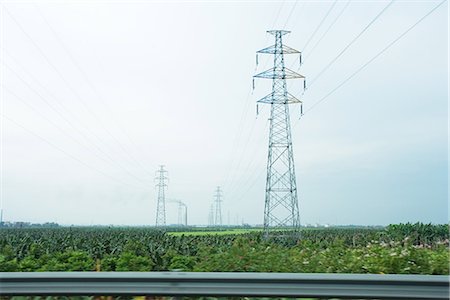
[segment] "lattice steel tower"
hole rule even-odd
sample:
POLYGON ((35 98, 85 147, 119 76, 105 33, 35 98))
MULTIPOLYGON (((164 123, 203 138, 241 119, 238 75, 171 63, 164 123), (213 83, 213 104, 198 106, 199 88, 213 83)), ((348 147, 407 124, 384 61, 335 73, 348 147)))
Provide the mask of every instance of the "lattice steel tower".
POLYGON ((222 219, 221 204, 222 200, 221 199, 223 194, 220 188, 220 186, 218 186, 215 192, 214 198, 215 196, 214 206, 215 210, 214 219, 214 225, 217 226, 222 226, 222 219))
POLYGON ((156 226, 159 227, 166 226, 166 220, 165 199, 165 190, 167 186, 166 182, 168 179, 165 174, 167 174, 167 171, 165 170, 163 165, 161 165, 159 170, 156 172, 160 174, 154 179, 159 181, 157 185, 158 189, 157 209, 156 222, 156 226))
POLYGON ((297 190, 291 133, 289 108, 289 104, 303 103, 287 91, 287 86, 286 79, 304 79, 305 77, 285 67, 284 54, 299 54, 301 63, 301 52, 282 44, 282 37, 290 32, 283 30, 272 30, 267 32, 275 37, 275 44, 256 52, 256 53, 273 54, 274 67, 254 76, 254 78, 261 78, 272 79, 272 92, 256 102, 258 103, 271 104, 269 145, 265 197, 264 222, 264 234, 267 238, 271 230, 275 228, 285 228, 294 229, 294 232, 298 232, 300 225, 297 190))

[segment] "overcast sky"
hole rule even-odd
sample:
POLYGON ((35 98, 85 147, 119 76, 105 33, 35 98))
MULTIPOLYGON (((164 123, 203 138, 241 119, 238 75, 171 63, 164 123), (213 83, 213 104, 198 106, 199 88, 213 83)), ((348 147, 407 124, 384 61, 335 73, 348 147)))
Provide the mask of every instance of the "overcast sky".
MULTIPOLYGON (((442 5, 353 77, 345 80, 433 9, 441 1, 365 1, 220 1, 216 2, 124 1, 5 1, 1 11, 3 183, 2 202, 5 221, 55 222, 67 224, 155 225, 157 194, 155 172, 161 164, 166 166, 169 179, 167 197, 185 202, 189 208, 189 224, 206 224, 216 186, 221 186, 224 194, 222 211, 225 224, 248 223, 261 225, 263 218, 266 162, 267 158, 269 106, 260 106, 260 115, 256 118, 255 102, 271 91, 271 80, 258 79, 252 92, 252 75, 271 67, 271 56, 261 56, 256 70, 255 52, 274 43, 265 30, 284 29, 292 31, 284 40, 286 45, 302 51, 304 64, 298 70, 298 56, 286 56, 287 66, 307 77, 308 90, 302 95, 302 82, 289 82, 289 91, 302 99, 306 113, 299 122, 300 107, 291 105, 291 115, 301 223, 380 225, 403 222, 448 223, 447 127, 448 121, 448 2, 442 5), (347 49, 329 65, 349 45, 347 49)), ((167 203, 167 224, 177 223, 177 204, 167 203)))

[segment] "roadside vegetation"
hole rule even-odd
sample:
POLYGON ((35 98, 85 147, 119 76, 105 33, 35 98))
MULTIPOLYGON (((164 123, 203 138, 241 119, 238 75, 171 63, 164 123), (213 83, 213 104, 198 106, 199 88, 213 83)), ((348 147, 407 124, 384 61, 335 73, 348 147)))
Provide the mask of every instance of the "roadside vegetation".
POLYGON ((208 272, 293 272, 316 273, 439 274, 449 274, 449 225, 416 224, 393 224, 381 229, 337 228, 303 229, 299 241, 285 238, 283 230, 269 240, 264 239, 260 230, 239 229, 220 231, 214 230, 167 232, 146 228, 72 227, 52 228, 0 228, 0 272, 78 271, 166 271, 170 270, 208 272))

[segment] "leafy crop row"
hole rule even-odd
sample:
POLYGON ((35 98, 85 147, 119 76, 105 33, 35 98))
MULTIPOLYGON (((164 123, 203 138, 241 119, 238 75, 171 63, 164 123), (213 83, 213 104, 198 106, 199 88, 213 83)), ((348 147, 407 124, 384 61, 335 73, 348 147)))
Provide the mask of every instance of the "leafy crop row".
POLYGON ((268 241, 263 239, 261 232, 252 232, 236 235, 173 235, 147 228, 56 228, 0 229, 0 271, 159 271, 172 270, 195 271, 296 272, 372 273, 427 274, 449 274, 448 232, 448 225, 416 224, 393 224, 384 229, 337 229, 333 228, 309 230, 302 230, 300 241, 284 238, 282 232, 268 241))

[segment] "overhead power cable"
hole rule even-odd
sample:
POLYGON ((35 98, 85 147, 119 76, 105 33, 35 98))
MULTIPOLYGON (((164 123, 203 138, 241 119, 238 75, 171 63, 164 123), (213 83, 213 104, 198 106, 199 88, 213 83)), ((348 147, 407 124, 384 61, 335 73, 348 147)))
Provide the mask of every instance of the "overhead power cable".
MULTIPOLYGON (((51 32, 55 38, 64 50, 74 65, 78 70, 90 88, 94 93, 100 101, 102 105, 106 108, 116 124, 120 124, 122 126, 119 126, 124 135, 130 138, 123 128, 123 125, 119 119, 115 117, 110 108, 105 102, 102 96, 89 77, 80 65, 71 52, 51 25, 45 16, 41 11, 35 2, 35 7, 51 32)), ((126 148, 116 137, 111 134, 109 134, 114 141, 118 144, 120 148, 129 159, 140 168, 147 174, 152 177, 153 176, 126 148)))
MULTIPOLYGON (((56 113, 74 129, 80 133, 74 124, 69 120, 58 110, 44 97, 28 83, 16 72, 11 68, 3 62, 3 63, 10 71, 14 73, 19 80, 20 80, 34 93, 56 113)), ((130 172, 130 171, 115 160, 103 150, 94 144, 95 149, 104 155, 104 158, 106 158, 113 164, 119 167, 123 171, 135 179, 145 184, 147 183, 139 177, 130 172)), ((22 102, 26 104, 26 102, 19 97, 13 92, 9 89, 6 90, 13 95, 22 102)), ((88 137, 81 132, 82 135, 88 142, 92 143, 88 137)), ((77 143, 82 146, 86 147, 78 141, 77 143)), ((74 139, 72 136, 66 133, 66 135, 74 139)), ((93 151, 88 148, 90 152, 94 153, 93 151)), ((61 129, 60 126, 57 126, 58 129, 61 129)))
POLYGON ((264 174, 266 172, 266 168, 262 168, 256 177, 255 174, 257 169, 253 172, 251 177, 248 177, 248 179, 245 185, 244 186, 248 187, 240 193, 239 192, 239 196, 237 199, 236 203, 241 203, 242 199, 243 201, 245 197, 248 193, 261 178, 264 174), (253 180, 250 179, 254 178, 253 179, 253 180))
POLYGON ((242 149, 241 155, 240 155, 233 173, 230 173, 231 177, 231 181, 229 181, 230 186, 227 186, 227 190, 230 189, 230 188, 236 180, 234 179, 236 174, 240 168, 243 158, 247 151, 246 151, 248 147, 250 141, 254 135, 253 134, 254 129, 256 124, 256 120, 254 120, 251 126, 250 133, 249 131, 249 136, 245 141, 244 147, 242 149))
MULTIPOLYGON (((118 143, 117 139, 112 134, 106 127, 96 113, 90 109, 86 102, 82 98, 78 93, 65 78, 57 67, 52 63, 48 57, 44 52, 34 40, 25 30, 22 26, 9 11, 5 7, 5 10, 9 16, 11 18, 21 31, 31 42, 51 67, 58 75, 75 97, 82 105, 85 110, 90 114, 110 137, 118 143)), ((90 132, 95 136, 97 140, 104 143, 102 139, 95 133, 90 132)))
POLYGON ((249 99, 251 94, 251 90, 250 89, 245 100, 240 120, 238 124, 237 129, 234 140, 232 145, 231 154, 231 162, 228 166, 228 168, 224 182, 223 186, 227 187, 230 180, 232 169, 235 163, 235 159, 234 158, 237 150, 236 149, 243 132, 242 128, 248 112, 249 106, 249 99))
MULTIPOLYGON (((18 59, 11 55, 6 49, 2 48, 2 51, 8 55, 10 59, 12 59, 16 65, 20 67, 25 74, 32 79, 37 86, 38 86, 53 99, 56 105, 57 103, 58 109, 40 93, 34 88, 21 76, 13 69, 4 62, 3 63, 10 71, 14 73, 19 80, 24 84, 45 103, 61 118, 73 129, 77 132, 86 140, 88 144, 92 144, 97 150, 107 157, 112 160, 109 155, 104 152, 92 139, 76 126, 73 123, 69 118, 63 114, 71 115, 74 119, 76 118, 73 114, 72 110, 66 108, 58 98, 50 91, 30 72, 20 63, 18 59)), ((89 127, 85 126, 81 123, 79 123, 83 129, 95 137, 95 135, 89 127)))
MULTIPOLYGON (((75 119, 76 119, 71 110, 66 108, 58 98, 50 91, 31 73, 13 56, 5 49, 4 48, 0 49, 6 54, 13 60, 16 65, 20 67, 25 74, 32 79, 34 83, 38 86, 53 99, 55 104, 57 104, 58 108, 54 105, 46 98, 39 92, 29 84, 26 80, 4 62, 3 63, 10 71, 14 73, 19 80, 28 87, 28 89, 38 96, 43 102, 63 120, 76 132, 90 145, 112 163, 118 165, 122 169, 124 168, 128 170, 124 172, 129 173, 131 172, 129 170, 117 162, 117 160, 113 159, 111 155, 107 153, 93 141, 91 137, 84 132, 79 128, 66 116, 63 114, 70 115, 75 119)), ((94 136, 96 136, 89 127, 83 125, 83 123, 79 123, 80 126, 89 133, 94 136)), ((134 174, 131 176, 134 178, 139 177, 134 174)), ((138 181, 142 181, 141 177, 138 181)))
POLYGON ((327 12, 322 19, 314 31, 309 38, 306 43, 301 50, 303 53, 307 47, 316 34, 317 32, 321 27, 331 12, 335 6, 337 2, 337 0, 335 0, 332 4, 330 8, 329 8, 327 12))
POLYGON ((292 15, 295 10, 296 7, 298 3, 298 0, 296 0, 293 6, 290 11, 288 16, 283 27, 283 29, 285 29, 292 15))
POLYGON ((124 172, 145 185, 147 183, 140 178, 131 173, 125 168, 119 164, 114 164, 114 161, 109 158, 110 160, 105 159, 105 157, 98 154, 71 135, 67 132, 59 125, 55 123, 44 114, 43 114, 35 107, 20 97, 7 87, 4 87, 4 89, 22 103, 28 107, 38 115, 44 119, 48 122, 65 136, 67 137, 78 145, 85 149, 99 159, 111 166, 114 167, 118 166, 124 172))
POLYGON ((345 10, 346 10, 349 5, 351 1, 352 0, 348 0, 346 4, 338 14, 334 20, 333 20, 325 31, 314 45, 310 51, 305 54, 305 59, 304 57, 303 62, 304 64, 314 51, 316 48, 328 33, 341 16, 345 10))
POLYGON ((142 189, 144 187, 137 186, 130 184, 124 182, 88 164, 82 160, 78 158, 72 154, 59 147, 45 138, 24 126, 7 116, 3 114, 2 113, 2 117, 12 123, 21 128, 25 131, 43 141, 47 144, 66 155, 67 156, 73 160, 76 161, 87 168, 88 168, 102 175, 103 176, 123 185, 129 186, 134 188, 138 188, 142 189))
POLYGON ((316 102, 310 107, 305 112, 305 114, 311 110, 326 99, 344 85, 360 72, 364 69, 371 63, 375 60, 391 47, 395 44, 431 14, 444 3, 448 0, 443 0, 426 14, 422 17, 405 31, 385 47, 369 60, 343 81, 326 95, 316 102))
MULTIPOLYGON (((259 147, 260 151, 256 153, 253 153, 253 154, 247 164, 243 169, 244 170, 242 173, 244 177, 247 172, 251 169, 250 166, 253 170, 254 169, 258 166, 265 161, 257 161, 255 166, 254 162, 256 158, 263 157, 261 154, 261 150, 266 148, 262 147, 259 147)), ((240 188, 241 189, 247 185, 243 183, 242 185, 243 181, 239 179, 240 180, 234 180, 227 189, 228 190, 228 194, 231 195, 237 194, 240 188), (235 186, 238 181, 240 184, 239 186, 235 186)), ((257 145, 261 145, 265 137, 265 135, 261 135, 260 139, 256 143, 257 145)), ((268 118, 265 124, 264 131, 266 130, 269 123, 269 119, 268 118)))
POLYGON ((371 26, 375 21, 379 19, 382 14, 393 4, 395 0, 391 0, 375 17, 371 20, 357 36, 341 50, 341 52, 326 65, 310 82, 309 80, 309 87, 311 87, 314 82, 326 71, 352 46, 371 26))
POLYGON ((287 0, 283 0, 279 8, 275 17, 275 19, 272 26, 271 30, 274 29, 282 9, 286 1, 287 0))

